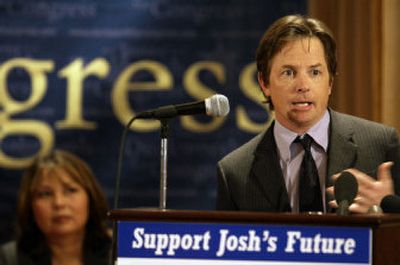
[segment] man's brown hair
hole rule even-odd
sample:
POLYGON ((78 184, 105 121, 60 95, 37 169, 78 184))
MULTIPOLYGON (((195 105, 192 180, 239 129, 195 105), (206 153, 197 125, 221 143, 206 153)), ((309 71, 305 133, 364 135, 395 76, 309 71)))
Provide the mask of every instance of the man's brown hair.
MULTIPOLYGON (((289 15, 276 20, 266 31, 260 41, 256 53, 256 58, 258 74, 267 86, 269 83, 269 77, 271 69, 271 63, 273 58, 288 42, 299 39, 315 37, 319 39, 323 45, 325 58, 328 68, 330 78, 329 78, 331 85, 336 74, 337 63, 336 54, 336 43, 332 33, 328 27, 322 22, 316 19, 302 16, 300 15, 289 15)), ((270 103, 270 109, 274 109, 270 98, 267 98, 267 102, 270 103)))

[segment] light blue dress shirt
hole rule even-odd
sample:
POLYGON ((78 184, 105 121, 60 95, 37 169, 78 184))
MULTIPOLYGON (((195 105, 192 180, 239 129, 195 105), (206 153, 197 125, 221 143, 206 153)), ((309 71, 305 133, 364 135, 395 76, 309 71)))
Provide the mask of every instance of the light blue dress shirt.
MULTIPOLYGON (((299 213, 299 173, 301 164, 304 154, 304 150, 300 144, 293 142, 298 135, 284 127, 275 119, 274 135, 277 146, 278 155, 280 160, 280 164, 288 193, 291 207, 293 213, 299 213)), ((312 137, 314 141, 311 147, 311 152, 316 164, 319 173, 319 177, 324 207, 324 212, 326 212, 326 205, 325 187, 327 171, 327 153, 329 137, 329 130, 330 116, 328 110, 327 110, 321 120, 311 128, 307 133, 312 137)))

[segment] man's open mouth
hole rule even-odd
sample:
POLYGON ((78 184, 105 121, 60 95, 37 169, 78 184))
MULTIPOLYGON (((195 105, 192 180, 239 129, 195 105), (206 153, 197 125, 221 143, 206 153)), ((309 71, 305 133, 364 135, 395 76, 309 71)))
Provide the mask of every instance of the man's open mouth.
POLYGON ((297 106, 304 107, 308 106, 312 104, 312 102, 294 102, 293 105, 297 106))

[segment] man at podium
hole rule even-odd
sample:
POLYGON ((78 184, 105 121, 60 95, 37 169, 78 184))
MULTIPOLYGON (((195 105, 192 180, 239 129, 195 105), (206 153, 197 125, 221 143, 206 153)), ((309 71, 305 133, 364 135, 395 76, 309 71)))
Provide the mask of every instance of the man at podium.
MULTIPOLYGON (((218 162, 218 178, 217 209, 224 210, 279 212, 331 212, 334 205, 328 203, 335 198, 330 192, 326 192, 326 188, 334 185, 332 175, 352 167, 373 177, 381 164, 384 171, 390 171, 390 164, 382 164, 387 161, 393 161, 396 166, 399 161, 399 141, 396 129, 380 124, 337 112, 327 106, 336 73, 336 44, 332 34, 325 24, 318 20, 297 15, 290 15, 279 19, 270 26, 260 40, 256 53, 257 68, 259 85, 275 117, 269 128, 229 154, 218 162)), ((391 174, 395 184, 394 191, 398 194, 400 190, 396 185, 398 177, 397 171, 391 174)), ((357 211, 364 211, 369 207, 364 206, 357 211)))

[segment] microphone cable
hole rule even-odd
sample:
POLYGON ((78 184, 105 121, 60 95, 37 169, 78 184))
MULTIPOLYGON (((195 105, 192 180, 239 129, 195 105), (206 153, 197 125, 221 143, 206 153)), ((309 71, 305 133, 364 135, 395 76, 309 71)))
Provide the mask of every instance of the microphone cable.
MULTIPOLYGON (((125 147, 126 137, 131 125, 137 118, 137 116, 133 116, 126 125, 124 129, 121 137, 118 156, 117 167, 116 177, 114 191, 114 196, 113 209, 118 209, 119 199, 120 181, 122 173, 123 157, 124 159, 125 147)), ((112 234, 111 247, 109 259, 109 265, 113 265, 116 257, 116 244, 117 234, 116 221, 114 221, 112 227, 112 234)))
POLYGON ((133 116, 126 125, 122 134, 120 143, 119 150, 117 165, 116 179, 115 183, 114 192, 114 198, 113 209, 117 209, 118 207, 119 199, 120 181, 122 173, 123 160, 125 151, 125 145, 127 133, 129 130, 131 125, 137 118, 137 116, 133 116))

